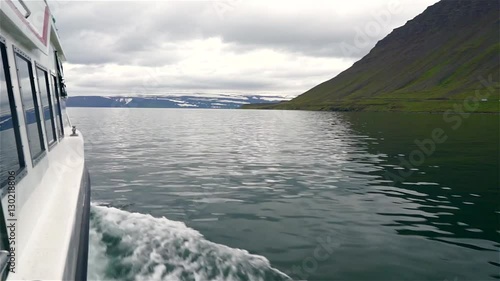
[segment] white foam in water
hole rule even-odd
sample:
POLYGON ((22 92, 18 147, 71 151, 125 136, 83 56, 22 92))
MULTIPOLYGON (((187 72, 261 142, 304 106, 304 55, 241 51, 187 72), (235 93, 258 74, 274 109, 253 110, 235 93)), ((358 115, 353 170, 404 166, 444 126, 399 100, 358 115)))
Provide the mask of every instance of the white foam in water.
POLYGON ((208 241, 197 231, 188 227, 184 223, 169 220, 165 218, 155 218, 149 215, 127 212, 116 208, 93 205, 90 235, 89 266, 88 280, 125 280, 206 281, 215 280, 219 281, 248 280, 256 281, 291 280, 288 276, 271 267, 269 262, 265 257, 249 254, 246 250, 235 249, 208 241))

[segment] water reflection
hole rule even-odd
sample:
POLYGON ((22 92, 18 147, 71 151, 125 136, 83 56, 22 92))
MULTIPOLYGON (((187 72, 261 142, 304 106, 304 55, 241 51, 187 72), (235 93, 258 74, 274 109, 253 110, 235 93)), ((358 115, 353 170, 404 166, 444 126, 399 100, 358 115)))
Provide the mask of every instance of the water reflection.
MULTIPOLYGON (((370 184, 372 190, 368 192, 401 199, 402 207, 392 212, 378 212, 378 214, 392 218, 393 222, 383 225, 394 229, 399 235, 422 236, 431 240, 479 251, 486 251, 492 253, 488 262, 499 270, 498 253, 500 246, 500 221, 499 210, 500 194, 498 157, 499 153, 499 129, 498 118, 486 115, 471 116, 456 132, 450 129, 446 131, 448 138, 446 142, 437 146, 435 152, 427 158, 423 164, 412 166, 411 170, 401 165, 403 158, 416 149, 422 149, 415 144, 415 140, 424 140, 436 127, 447 128, 440 115, 399 115, 397 121, 391 119, 392 114, 367 113, 363 114, 344 114, 354 131, 363 134, 368 134, 380 142, 366 142, 368 153, 384 154, 383 173, 376 172, 380 178, 389 179, 385 186, 370 184), (401 178, 389 175, 409 175, 401 178)), ((490 277, 500 278, 498 274, 490 274, 490 277)))
POLYGON ((274 266, 298 279, 321 280, 374 280, 483 279, 494 276, 498 270, 499 224, 498 193, 498 123, 492 116, 472 117, 457 132, 448 132, 448 141, 440 146, 423 164, 406 169, 401 163, 401 157, 407 157, 416 146, 414 140, 427 138, 434 127, 446 128, 437 115, 256 111, 131 109, 90 109, 70 109, 75 123, 86 134, 87 156, 94 184, 93 199, 126 209, 181 221, 198 230, 212 241, 266 256, 274 266), (334 250, 328 260, 318 264, 315 270, 293 273, 314 251, 320 238, 334 241, 334 250), (388 172, 398 175, 409 174, 400 182, 386 176, 388 172))

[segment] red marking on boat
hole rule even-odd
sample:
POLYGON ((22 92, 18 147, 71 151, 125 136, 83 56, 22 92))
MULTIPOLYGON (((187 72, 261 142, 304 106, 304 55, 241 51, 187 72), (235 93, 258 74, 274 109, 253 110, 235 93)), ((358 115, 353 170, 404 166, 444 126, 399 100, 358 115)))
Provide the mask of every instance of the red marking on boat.
POLYGON ((48 38, 48 30, 50 14, 48 6, 45 7, 44 18, 42 35, 39 34, 19 10, 12 1, 13 0, 5 0, 7 4, 11 7, 22 21, 41 42, 44 46, 47 46, 48 38))

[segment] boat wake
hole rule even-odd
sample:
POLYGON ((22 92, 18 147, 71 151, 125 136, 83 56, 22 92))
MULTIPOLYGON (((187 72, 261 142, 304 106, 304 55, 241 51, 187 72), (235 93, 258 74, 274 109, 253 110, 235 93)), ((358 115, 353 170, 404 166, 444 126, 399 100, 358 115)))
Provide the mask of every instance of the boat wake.
POLYGON ((132 213, 111 207, 100 206, 93 204, 91 211, 91 222, 89 252, 89 265, 88 280, 127 280, 204 281, 215 280, 220 281, 231 280, 292 280, 288 276, 271 267, 269 262, 265 257, 249 254, 246 250, 235 249, 208 241, 197 231, 188 227, 184 223, 137 213, 132 213))

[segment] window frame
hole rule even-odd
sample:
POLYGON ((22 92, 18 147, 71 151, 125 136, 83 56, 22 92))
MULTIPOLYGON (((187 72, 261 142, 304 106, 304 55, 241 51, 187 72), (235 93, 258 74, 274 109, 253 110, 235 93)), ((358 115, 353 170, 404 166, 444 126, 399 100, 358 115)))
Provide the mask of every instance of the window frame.
POLYGON ((28 66, 28 73, 30 77, 31 97, 33 99, 33 103, 35 112, 35 116, 37 123, 37 127, 38 131, 41 150, 37 155, 32 154, 31 148, 32 147, 28 145, 30 151, 31 159, 34 168, 46 154, 47 148, 45 144, 43 131, 40 112, 40 105, 38 101, 38 93, 36 88, 34 75, 33 70, 33 63, 30 57, 20 49, 14 45, 13 46, 14 57, 16 68, 17 74, 18 86, 20 93, 21 101, 23 108, 23 112, 25 119, 25 127, 28 140, 29 144, 32 140, 28 128, 26 111, 24 101, 23 94, 21 90, 21 83, 19 75, 19 67, 17 62, 16 57, 17 56, 22 60, 26 62, 28 66))
POLYGON ((59 58, 58 51, 56 51, 58 50, 54 51, 56 68, 56 73, 58 80, 59 89, 61 98, 64 98, 68 96, 66 90, 66 86, 64 82, 64 77, 62 64, 59 58))
POLYGON ((57 111, 56 115, 60 118, 56 118, 59 123, 60 132, 58 130, 59 140, 62 140, 64 137, 64 126, 62 118, 62 112, 60 99, 60 95, 58 87, 58 78, 55 73, 51 73, 52 78, 53 88, 55 91, 54 95, 55 99, 55 106, 57 111))
POLYGON ((50 151, 56 143, 58 139, 56 129, 55 119, 53 109, 52 99, 49 78, 49 72, 47 68, 41 65, 35 61, 35 69, 38 88, 39 89, 38 93, 40 97, 40 101, 41 109, 45 131, 48 147, 50 151), (47 92, 48 105, 44 105, 44 102, 41 96, 41 84, 40 78, 38 75, 38 70, 42 71, 44 75, 45 85, 47 92), (45 114, 45 107, 47 106, 49 107, 50 115, 50 123, 52 131, 51 131, 53 139, 52 142, 49 142, 49 129, 46 125, 45 114))
MULTIPOLYGON (((16 181, 20 181, 27 173, 27 168, 26 161, 23 149, 23 144, 20 131, 20 122, 17 113, 17 107, 13 91, 12 77, 10 73, 10 66, 8 58, 7 46, 6 42, 4 38, 0 36, 0 58, 2 61, 6 84, 7 96, 9 104, 13 126, 14 135, 16 143, 17 152, 19 165, 19 169, 15 171, 16 175, 16 181)), ((6 191, 5 187, 8 181, 6 180, 0 180, 0 198, 2 198, 6 195, 6 191)))

